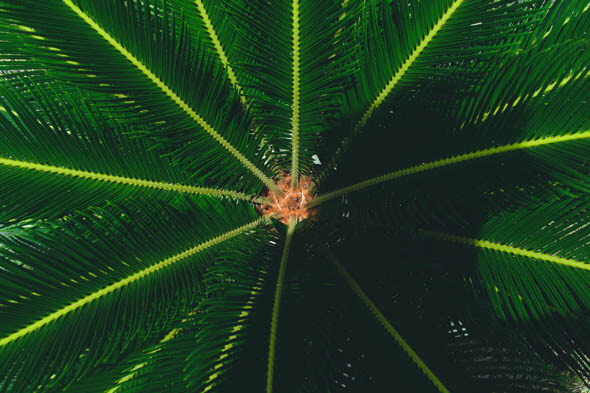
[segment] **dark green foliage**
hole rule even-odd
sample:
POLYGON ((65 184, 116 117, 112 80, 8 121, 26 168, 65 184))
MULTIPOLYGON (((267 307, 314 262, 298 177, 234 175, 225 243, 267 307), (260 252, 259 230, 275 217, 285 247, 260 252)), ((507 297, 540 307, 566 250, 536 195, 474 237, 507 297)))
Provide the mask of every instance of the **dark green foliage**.
POLYGON ((590 388, 590 41, 590 4, 585 0, 0 0, 0 393, 145 393, 224 392, 309 393, 384 392, 583 393, 590 388), (279 204, 265 197, 288 174, 313 178, 313 216, 285 226, 276 216, 260 218, 261 204, 279 204))

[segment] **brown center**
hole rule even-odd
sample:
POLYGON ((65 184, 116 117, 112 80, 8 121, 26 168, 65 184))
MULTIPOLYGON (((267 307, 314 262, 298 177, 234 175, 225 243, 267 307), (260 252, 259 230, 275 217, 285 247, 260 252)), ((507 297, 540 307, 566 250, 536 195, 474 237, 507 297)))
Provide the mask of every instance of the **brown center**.
POLYGON ((278 188, 282 191, 282 195, 277 195, 271 190, 269 190, 267 196, 272 203, 261 208, 262 215, 271 215, 287 225, 290 217, 295 216, 298 222, 315 214, 318 208, 312 208, 308 209, 306 206, 312 198, 309 192, 309 188, 312 184, 311 177, 307 177, 301 176, 299 180, 299 184, 297 188, 291 188, 290 180, 290 176, 284 175, 277 183, 278 188))

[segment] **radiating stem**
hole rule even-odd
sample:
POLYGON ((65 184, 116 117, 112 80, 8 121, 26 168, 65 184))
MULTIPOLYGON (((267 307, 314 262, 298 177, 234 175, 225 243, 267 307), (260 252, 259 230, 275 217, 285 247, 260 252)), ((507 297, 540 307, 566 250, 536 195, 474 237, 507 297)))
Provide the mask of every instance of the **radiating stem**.
POLYGON ((4 346, 48 325, 54 321, 63 317, 111 293, 121 289, 154 273, 169 266, 244 233, 260 225, 268 222, 268 218, 263 217, 212 238, 174 255, 162 260, 131 275, 75 301, 40 319, 1 339, 0 340, 0 347, 4 346))
POLYGON ((237 199, 246 200, 261 204, 269 204, 273 203, 267 198, 261 197, 253 197, 239 191, 209 188, 189 185, 156 181, 94 172, 64 168, 56 165, 49 165, 32 162, 16 160, 4 158, 0 158, 0 166, 12 167, 45 173, 77 178, 89 181, 95 181, 118 184, 118 185, 142 188, 157 189, 172 192, 191 194, 201 194, 219 197, 229 197, 237 199))
POLYGON ((268 361, 266 393, 272 393, 274 370, 274 364, 276 348, 276 340, 278 325, 279 311, 285 276, 288 258, 293 236, 297 222, 296 217, 291 217, 289 221, 285 243, 281 260, 274 300, 273 310, 271 324, 268 361))
POLYGON ((590 264, 580 261, 555 255, 535 251, 506 244, 499 243, 483 239, 471 238, 449 233, 419 229, 417 230, 401 230, 404 232, 424 237, 433 238, 466 245, 479 248, 491 250, 499 252, 512 254, 512 255, 535 259, 542 261, 553 263, 578 269, 590 271, 590 264))
POLYGON ((292 66, 292 157, 291 180, 291 188, 295 189, 298 187, 299 173, 299 134, 300 112, 300 99, 299 94, 300 74, 300 60, 299 37, 299 0, 293 0, 292 7, 292 49, 293 53, 292 66))
POLYGON ((312 207, 345 194, 358 191, 368 187, 386 182, 403 177, 471 160, 514 151, 567 142, 584 139, 590 139, 590 130, 562 135, 552 136, 524 141, 490 148, 429 162, 398 170, 379 176, 374 177, 318 196, 309 203, 307 207, 312 207))
POLYGON ((376 318, 385 329, 395 340, 425 375, 441 393, 449 393, 448 390, 418 355, 403 338, 366 294, 348 272, 333 253, 326 248, 324 250, 327 257, 333 264, 338 272, 362 302, 376 318))

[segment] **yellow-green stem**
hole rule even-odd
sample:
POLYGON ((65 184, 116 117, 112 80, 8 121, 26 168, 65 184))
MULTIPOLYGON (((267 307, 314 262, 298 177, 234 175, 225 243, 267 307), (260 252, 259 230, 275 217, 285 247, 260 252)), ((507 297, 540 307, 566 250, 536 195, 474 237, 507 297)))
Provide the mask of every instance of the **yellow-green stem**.
POLYGON ((539 260, 583 270, 590 270, 590 263, 588 263, 558 256, 535 251, 482 239, 471 238, 442 232, 419 229, 415 231, 407 231, 418 235, 452 242, 479 248, 486 249, 539 260))
POLYGON ((206 241, 186 250, 156 263, 142 270, 90 294, 46 316, 1 339, 0 340, 0 347, 4 346, 37 330, 66 315, 96 300, 135 282, 153 273, 194 255, 202 251, 246 232, 263 223, 269 222, 266 217, 262 217, 256 220, 206 241))
POLYGON ((267 198, 259 197, 253 197, 241 192, 230 190, 224 190, 202 187, 148 180, 93 172, 81 170, 70 169, 52 165, 48 165, 25 161, 4 158, 0 158, 0 165, 9 167, 54 174, 59 175, 73 177, 86 180, 91 180, 112 183, 134 187, 138 187, 156 189, 173 192, 192 194, 201 194, 219 197, 231 197, 237 199, 245 200, 263 204, 269 204, 273 203, 267 198))
POLYGON ((312 207, 345 194, 358 191, 368 187, 403 177, 458 163, 466 161, 518 150, 577 140, 590 138, 590 130, 557 136, 552 136, 495 147, 451 157, 418 165, 395 171, 350 185, 337 190, 326 193, 317 197, 310 202, 308 206, 312 207))
POLYGON ((288 258, 293 236, 297 222, 296 217, 291 217, 289 221, 284 247, 281 260, 274 300, 271 324, 269 346, 266 393, 272 393, 274 372, 274 367, 279 314, 280 305, 288 258))
POLYGON ((299 0, 293 0, 292 5, 292 49, 293 53, 292 66, 292 157, 291 180, 291 188, 295 189, 298 187, 299 173, 299 138, 300 116, 300 96, 299 92, 300 86, 300 60, 299 27, 299 0))

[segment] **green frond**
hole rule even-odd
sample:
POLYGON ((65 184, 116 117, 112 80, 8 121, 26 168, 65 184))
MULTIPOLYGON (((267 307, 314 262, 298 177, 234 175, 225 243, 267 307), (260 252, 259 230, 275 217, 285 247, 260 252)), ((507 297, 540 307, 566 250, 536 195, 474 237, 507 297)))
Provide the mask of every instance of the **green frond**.
MULTIPOLYGON (((134 354, 121 366, 105 375, 97 375, 96 379, 101 379, 95 391, 102 393, 160 392, 164 390, 171 392, 186 392, 186 384, 184 380, 184 368, 187 364, 186 359, 190 353, 194 344, 195 320, 198 310, 194 310, 179 321, 157 343, 150 345, 134 354), (174 379, 174 383, 170 383, 170 379, 174 379)), ((78 386, 74 384, 67 391, 75 392, 78 386)), ((82 379, 79 383, 85 383, 82 379)))
POLYGON ((588 284, 589 256, 585 246, 588 236, 587 202, 570 200, 541 205, 534 209, 522 208, 512 212, 493 217, 483 224, 480 233, 471 237, 446 233, 418 230, 414 234, 447 242, 452 242, 475 248, 472 259, 476 264, 473 274, 469 276, 469 281, 474 290, 488 296, 495 314, 502 320, 516 322, 515 329, 525 332, 529 340, 539 347, 541 352, 548 352, 542 347, 549 346, 555 351, 543 355, 554 357, 584 378, 588 378, 589 364, 582 354, 587 352, 590 345, 582 332, 588 321, 585 316, 590 308, 590 288, 588 284))
POLYGON ((201 392, 235 391, 246 384, 264 389, 264 381, 266 362, 266 349, 268 345, 268 324, 272 311, 272 295, 278 268, 276 264, 277 251, 274 245, 279 239, 270 232, 256 240, 252 247, 238 254, 222 254, 215 265, 206 274, 207 295, 199 304, 199 312, 196 318, 196 331, 185 372, 188 388, 201 392))
POLYGON ((397 226, 408 226, 409 222, 418 227, 469 222, 474 230, 489 216, 521 206, 564 198, 585 198, 589 191, 586 179, 588 175, 587 159, 590 146, 587 131, 590 126, 587 117, 583 115, 587 110, 586 91, 577 96, 571 96, 572 101, 555 101, 532 114, 515 111, 456 131, 457 121, 447 119, 430 112, 407 110, 377 117, 381 125, 375 129, 374 135, 367 134, 355 140, 355 145, 341 162, 338 169, 323 183, 318 197, 312 204, 322 204, 323 213, 334 217, 340 214, 348 215, 360 226, 375 220, 397 226), (429 214, 423 214, 423 206, 429 206, 429 214))
MULTIPOLYGON (((185 362, 180 361, 186 352, 190 350, 186 340, 192 341, 194 332, 189 325, 194 322, 195 310, 184 313, 179 313, 167 327, 156 330, 152 330, 151 335, 158 340, 151 340, 140 345, 123 360, 117 364, 109 364, 77 379, 66 386, 61 390, 67 392, 104 393, 125 392, 123 391, 134 392, 141 391, 145 393, 155 391, 161 391, 162 387, 157 385, 151 378, 146 378, 147 371, 153 373, 157 370, 170 376, 175 375, 182 381, 181 375, 185 362), (157 364, 158 368, 153 367, 157 364)), ((168 383, 168 390, 182 392, 185 387, 183 382, 168 383)))
POLYGON ((237 68, 242 60, 238 49, 241 45, 241 41, 233 26, 229 21, 229 16, 226 9, 218 3, 210 0, 172 0, 167 3, 174 13, 183 17, 192 39, 196 41, 195 46, 200 47, 203 41, 208 43, 210 56, 217 58, 226 73, 228 81, 236 91, 243 106, 248 106, 240 76, 237 68))
POLYGON ((146 340, 152 327, 168 325, 170 318, 191 304, 202 276, 202 270, 209 262, 209 248, 248 231, 261 223, 261 219, 253 220, 252 213, 216 201, 203 199, 195 202, 186 201, 175 208, 157 203, 129 203, 128 207, 111 205, 104 208, 94 208, 55 224, 39 224, 27 230, 3 232, 1 252, 2 284, 1 312, 3 321, 0 344, 3 360, 0 372, 4 381, 16 378, 14 390, 41 385, 44 390, 70 382, 102 363, 117 362, 125 351, 146 340), (141 309, 145 320, 139 324, 133 318, 141 309), (102 337, 93 337, 94 328, 104 332, 102 337), (34 346, 35 356, 26 356, 34 346), (60 378, 48 378, 57 372, 60 378), (106 312, 116 312, 105 318, 106 312), (231 218, 223 215, 232 211, 231 218), (53 348, 59 344, 57 355, 53 348), (126 334, 117 333, 121 328, 126 334), (218 217, 211 216, 216 210, 218 217))
POLYGON ((584 91, 588 91, 590 72, 587 68, 589 57, 589 45, 586 39, 577 39, 557 43, 547 48, 540 49, 536 47, 519 50, 507 58, 504 63, 478 89, 478 93, 470 104, 465 104, 466 122, 472 122, 476 123, 509 111, 522 110, 529 108, 541 108, 565 97, 574 97, 584 91), (522 69, 528 70, 525 78, 521 73, 522 69), (510 86, 499 90, 498 86, 510 86))
POLYGON ((358 54, 360 66, 355 76, 354 88, 346 91, 347 112, 356 119, 344 126, 350 129, 339 132, 336 150, 319 159, 327 164, 318 179, 320 183, 338 162, 342 154, 347 151, 352 140, 367 124, 376 112, 391 110, 395 111, 409 100, 417 100, 418 105, 431 107, 449 105, 460 97, 470 96, 472 84, 486 77, 489 69, 505 56, 506 51, 527 36, 547 11, 546 0, 535 0, 519 2, 503 1, 490 2, 485 0, 468 1, 460 0, 392 2, 385 0, 370 0, 363 5, 358 40, 361 44, 358 54), (432 92, 424 87, 442 80, 452 80, 451 84, 443 84, 444 92, 438 92, 432 97, 441 98, 443 102, 431 98, 432 92), (421 96, 421 89, 426 92, 421 96))
POLYGON ((116 368, 116 375, 109 371, 105 376, 96 375, 102 381, 100 385, 102 393, 160 392, 164 390, 171 392, 202 391, 218 390, 223 387, 237 361, 237 357, 243 354, 245 340, 251 332, 255 317, 259 312, 260 298, 264 293, 268 276, 271 272, 267 262, 273 258, 261 260, 261 254, 267 253, 269 241, 274 237, 267 231, 257 231, 256 236, 250 239, 247 247, 225 248, 216 255, 214 263, 205 275, 203 282, 206 289, 200 297, 194 309, 178 319, 173 328, 161 335, 159 341, 140 350, 128 357, 126 361, 116 368))
POLYGON ((316 2, 304 0, 295 0, 287 3, 259 1, 228 1, 226 5, 238 32, 246 40, 240 48, 245 63, 241 65, 244 86, 252 90, 248 99, 257 120, 265 125, 261 132, 273 147, 278 167, 289 168, 295 182, 299 173, 308 174, 312 167, 312 156, 322 132, 330 122, 342 113, 342 93, 347 79, 356 68, 352 59, 351 28, 356 18, 358 5, 354 2, 328 1, 316 2))
POLYGON ((0 183, 4 192, 0 195, 1 221, 58 217, 93 204, 102 204, 104 200, 121 201, 129 197, 148 196, 167 202, 179 195, 207 194, 212 196, 250 200, 265 203, 264 199, 255 197, 236 191, 202 187, 195 184, 188 174, 171 165, 171 161, 149 149, 144 140, 128 137, 129 129, 108 119, 107 114, 92 105, 88 96, 76 91, 68 91, 50 83, 24 79, 17 85, 0 87, 0 126, 3 130, 0 139, 0 183), (53 197, 58 193, 62 194, 60 198, 53 197))
POLYGON ((320 195, 309 203, 310 207, 316 206, 327 201, 341 196, 351 192, 356 192, 366 188, 403 177, 466 161, 487 157, 493 155, 537 147, 573 141, 590 138, 590 129, 569 134, 547 137, 519 142, 463 154, 430 162, 421 164, 411 167, 398 170, 376 177, 320 195))
POLYGON ((533 210, 524 208, 492 218, 483 225, 479 236, 472 238, 448 233, 418 230, 417 235, 463 244, 478 249, 478 270, 496 310, 500 317, 520 320, 543 319, 556 313, 564 317, 577 314, 590 308, 590 288, 587 277, 590 270, 590 256, 584 246, 590 236, 587 214, 588 202, 567 200, 542 205, 533 210))
MULTIPOLYGON (((489 312, 487 295, 473 287, 475 260, 474 250, 463 246, 459 247, 449 242, 417 241, 381 227, 376 227, 353 236, 354 241, 336 246, 340 258, 355 278, 382 315, 390 321, 395 321, 396 329, 444 383, 449 391, 519 392, 526 391, 570 391, 571 387, 562 364, 554 365, 555 355, 540 354, 544 345, 555 345, 556 341, 541 343, 533 332, 498 320, 489 312)), ((407 371, 396 378, 396 385, 410 389, 415 382, 407 371)), ((352 358, 353 368, 345 371, 357 378, 362 377, 360 363, 352 358)), ((387 341, 385 335, 375 339, 376 345, 384 345, 387 341)), ((360 351, 368 357, 374 353, 361 346, 360 351)), ((391 363, 383 367, 384 373, 391 373, 391 363)), ((375 386, 363 390, 387 391, 386 387, 380 390, 375 386)), ((349 378, 345 383, 352 386, 359 385, 349 378)), ((379 379, 378 370, 371 370, 370 374, 379 379)), ((367 319, 385 333, 384 328, 367 319)), ((358 326, 347 322, 349 329, 358 326)), ((383 354, 377 363, 383 363, 383 354)), ((348 333, 353 342, 356 337, 348 333)), ((363 338, 370 333, 363 331, 363 338)), ((408 361, 407 355, 400 351, 408 361)), ((408 362, 417 370, 415 364, 408 362)), ((340 297, 340 303, 346 302, 340 297)))
POLYGON ((120 97, 116 103, 127 110, 121 115, 128 123, 130 111, 143 122, 154 125, 144 133, 195 176, 224 183, 238 180, 251 190, 260 190, 253 181, 261 182, 273 190, 275 186, 263 171, 264 165, 255 138, 248 138, 249 117, 240 108, 240 103, 222 82, 225 71, 209 57, 204 56, 203 47, 191 48, 189 35, 183 27, 177 35, 174 26, 178 22, 164 11, 154 7, 152 13, 149 2, 122 3, 114 0, 98 6, 96 2, 63 0, 41 3, 34 2, 2 5, 1 11, 5 18, 14 22, 3 24, 2 30, 13 37, 10 50, 28 57, 42 69, 46 69, 57 78, 74 82, 82 87, 111 94, 120 97), (35 18, 39 14, 54 15, 60 22, 35 18), (231 168, 228 172, 210 170, 216 166, 231 168), (209 163, 196 162, 194 157, 209 158, 209 163), (145 40, 138 40, 133 37, 151 37, 145 40), (64 56, 55 61, 57 53, 64 56), (227 115, 222 120, 220 113, 227 115))

